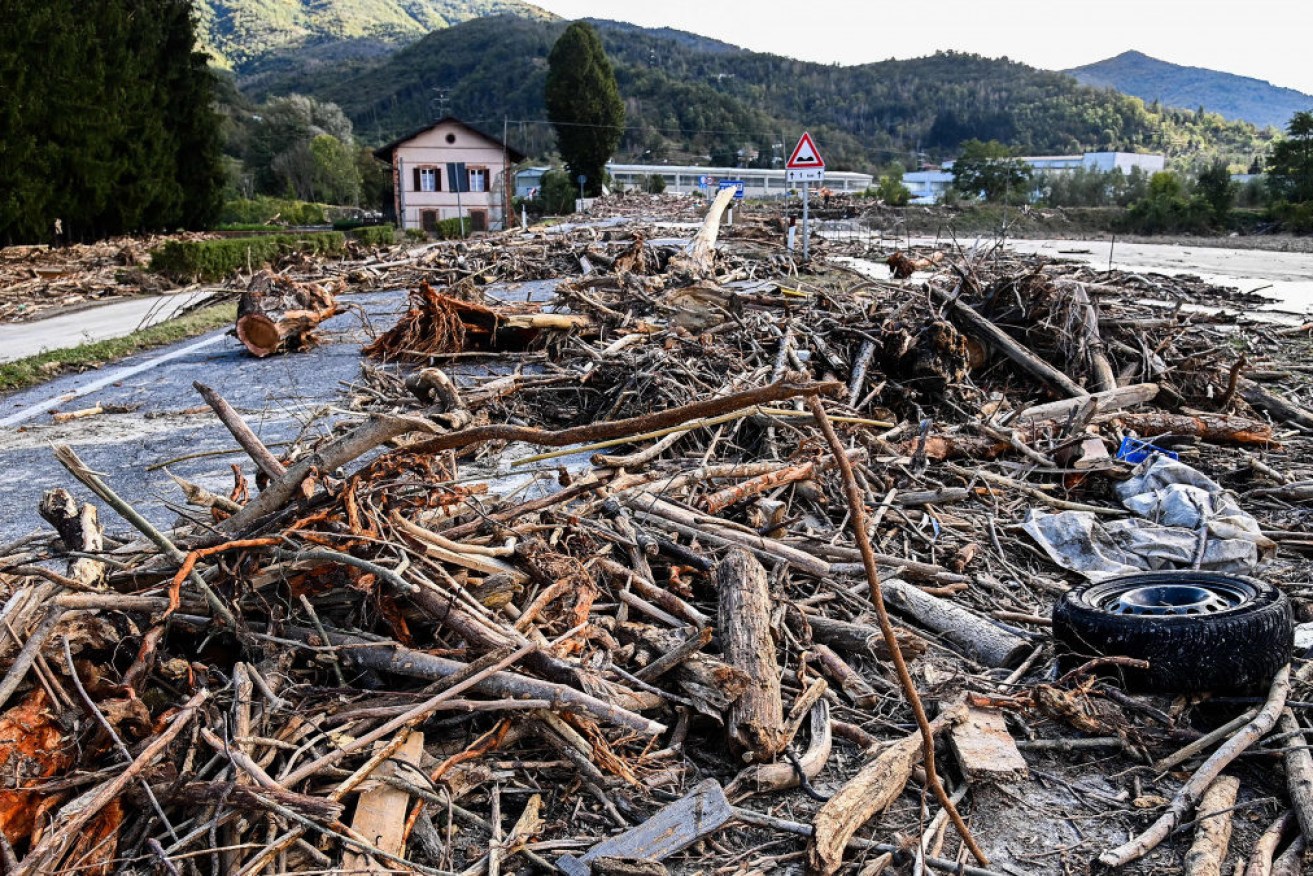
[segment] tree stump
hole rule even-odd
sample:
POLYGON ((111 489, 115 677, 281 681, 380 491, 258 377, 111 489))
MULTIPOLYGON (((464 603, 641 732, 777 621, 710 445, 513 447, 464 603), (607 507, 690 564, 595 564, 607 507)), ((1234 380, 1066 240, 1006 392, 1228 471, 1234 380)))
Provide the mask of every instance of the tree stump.
POLYGON ((337 314, 340 310, 329 284, 301 283, 268 271, 262 271, 255 275, 239 300, 236 324, 236 336, 253 356, 263 357, 282 351, 296 351, 308 349, 318 344, 313 330, 323 321, 337 314))

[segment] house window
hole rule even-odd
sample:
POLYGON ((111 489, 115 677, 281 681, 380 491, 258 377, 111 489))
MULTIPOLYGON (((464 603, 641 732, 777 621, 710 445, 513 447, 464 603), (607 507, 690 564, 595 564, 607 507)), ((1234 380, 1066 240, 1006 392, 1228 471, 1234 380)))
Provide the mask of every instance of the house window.
POLYGON ((441 179, 438 167, 414 167, 413 190, 420 192, 436 192, 441 191, 441 179))
POLYGON ((469 185, 467 191, 474 192, 487 192, 487 172, 486 168, 467 168, 469 185))

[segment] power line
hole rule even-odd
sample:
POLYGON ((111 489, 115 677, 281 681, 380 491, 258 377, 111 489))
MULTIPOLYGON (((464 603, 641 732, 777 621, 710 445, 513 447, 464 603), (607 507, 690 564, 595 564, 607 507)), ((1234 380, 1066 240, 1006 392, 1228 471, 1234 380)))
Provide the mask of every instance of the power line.
MULTIPOLYGON (((620 126, 585 123, 563 122, 558 124, 563 127, 578 127, 636 132, 650 131, 689 135, 727 135, 750 136, 773 140, 778 132, 747 129, 712 129, 664 128, 653 126, 620 126)), ((894 149, 875 147, 863 147, 866 151, 894 155, 912 155, 918 153, 914 148, 894 149)), ((523 125, 528 124, 554 126, 558 125, 550 120, 532 119, 508 120, 515 124, 523 125)), ((490 120, 473 120, 471 124, 488 124, 490 120)))

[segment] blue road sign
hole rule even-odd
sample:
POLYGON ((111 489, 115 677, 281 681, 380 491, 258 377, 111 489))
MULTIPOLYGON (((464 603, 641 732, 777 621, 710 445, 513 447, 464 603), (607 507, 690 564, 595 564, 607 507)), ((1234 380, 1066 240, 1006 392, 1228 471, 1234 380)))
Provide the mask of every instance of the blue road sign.
POLYGON ((743 200, 745 196, 745 184, 743 180, 721 179, 718 184, 718 189, 736 188, 735 200, 743 200))

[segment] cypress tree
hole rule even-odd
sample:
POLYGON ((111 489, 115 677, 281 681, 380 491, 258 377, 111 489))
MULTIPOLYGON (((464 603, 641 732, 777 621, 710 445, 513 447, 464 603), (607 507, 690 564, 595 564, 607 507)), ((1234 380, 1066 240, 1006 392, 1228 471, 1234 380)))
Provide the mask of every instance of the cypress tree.
POLYGON ((545 95, 548 116, 556 129, 558 147, 573 181, 581 174, 587 176, 586 191, 590 196, 600 194, 606 162, 610 159, 621 139, 625 113, 612 66, 594 29, 587 23, 575 22, 568 27, 554 45, 549 55, 545 95))

